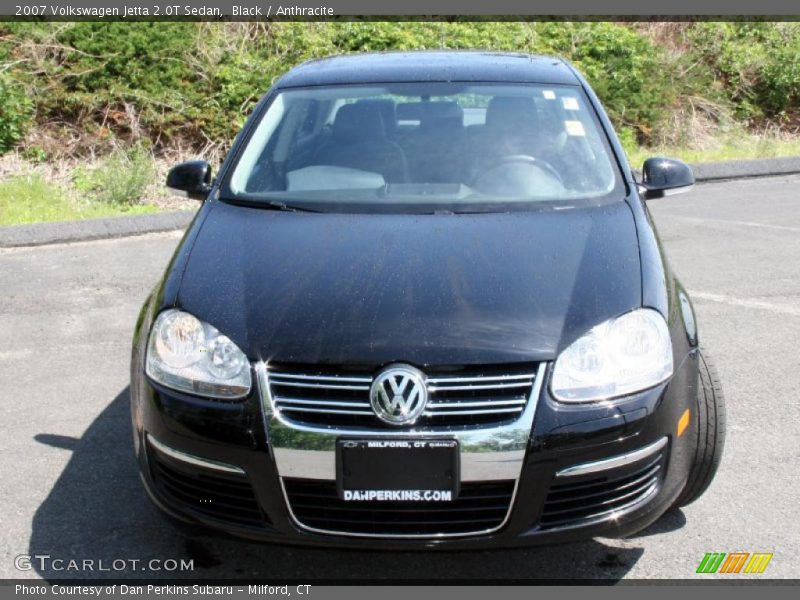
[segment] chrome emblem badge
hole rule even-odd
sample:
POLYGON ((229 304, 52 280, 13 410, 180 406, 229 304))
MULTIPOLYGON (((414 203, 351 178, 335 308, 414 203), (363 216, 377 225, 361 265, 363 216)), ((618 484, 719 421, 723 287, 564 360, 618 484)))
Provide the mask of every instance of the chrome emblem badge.
POLYGON ((370 388, 370 402, 372 409, 378 418, 387 423, 396 426, 413 424, 424 412, 428 398, 428 394, 424 376, 422 372, 410 366, 402 365, 395 365, 388 368, 376 376, 370 388))

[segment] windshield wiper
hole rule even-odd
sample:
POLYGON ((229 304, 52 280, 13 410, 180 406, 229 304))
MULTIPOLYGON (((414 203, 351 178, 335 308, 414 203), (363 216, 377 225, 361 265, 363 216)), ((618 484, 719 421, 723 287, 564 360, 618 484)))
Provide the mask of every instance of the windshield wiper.
POLYGON ((305 207, 290 205, 284 202, 273 200, 269 200, 267 201, 254 201, 252 205, 272 209, 293 212, 322 212, 317 210, 305 207))
POLYGON ((261 200, 242 198, 220 197, 220 200, 232 204, 269 210, 275 210, 291 212, 312 212, 310 213, 324 212, 318 210, 306 207, 290 205, 282 201, 261 199, 261 200))

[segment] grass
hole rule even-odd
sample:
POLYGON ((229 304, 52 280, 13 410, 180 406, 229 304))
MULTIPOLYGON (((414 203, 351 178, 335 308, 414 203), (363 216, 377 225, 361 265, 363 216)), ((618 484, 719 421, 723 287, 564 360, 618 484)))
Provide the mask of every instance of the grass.
POLYGON ((632 168, 641 168, 643 161, 647 158, 654 156, 665 156, 682 160, 689 163, 702 163, 732 160, 800 156, 800 138, 754 135, 738 135, 711 140, 707 147, 701 148, 672 147, 668 146, 655 148, 634 147, 626 149, 632 168))
POLYGON ((157 207, 146 204, 127 206, 117 206, 90 200, 79 201, 71 199, 59 188, 50 184, 38 173, 27 176, 11 177, 0 183, 0 226, 24 224, 51 221, 60 221, 147 213, 156 211, 157 207))

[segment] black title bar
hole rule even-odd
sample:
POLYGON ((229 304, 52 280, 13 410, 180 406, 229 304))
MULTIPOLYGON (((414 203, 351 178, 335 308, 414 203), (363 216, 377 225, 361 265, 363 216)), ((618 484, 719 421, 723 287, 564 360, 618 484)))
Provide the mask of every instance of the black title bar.
POLYGON ((267 0, 11 0, 0 3, 0 16, 75 19, 91 18, 117 20, 127 18, 190 18, 208 20, 229 18, 244 19, 305 18, 312 20, 336 17, 371 16, 592 16, 684 17, 697 16, 759 16, 788 17, 798 14, 799 3, 791 0, 761 0, 757 2, 738 0, 672 0, 665 2, 638 0, 486 0, 400 0, 393 2, 382 0, 298 0, 283 3, 267 0))

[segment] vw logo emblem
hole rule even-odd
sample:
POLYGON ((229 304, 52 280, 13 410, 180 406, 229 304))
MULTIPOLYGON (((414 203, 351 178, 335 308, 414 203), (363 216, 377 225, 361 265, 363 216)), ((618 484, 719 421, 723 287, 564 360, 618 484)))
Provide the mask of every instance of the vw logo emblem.
POLYGON ((370 389, 370 402, 372 409, 378 418, 391 425, 411 425, 422 415, 427 403, 428 395, 424 374, 420 371, 410 366, 402 365, 395 365, 388 368, 375 377, 370 389))

